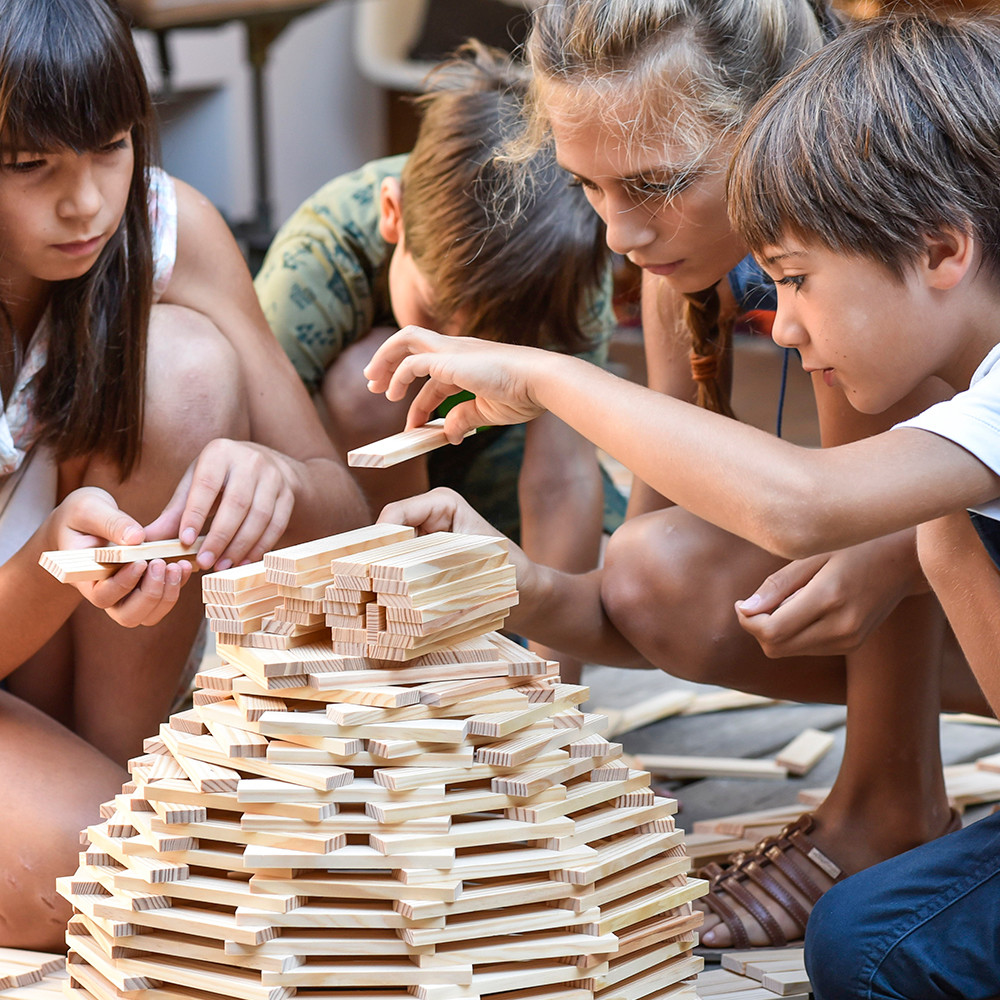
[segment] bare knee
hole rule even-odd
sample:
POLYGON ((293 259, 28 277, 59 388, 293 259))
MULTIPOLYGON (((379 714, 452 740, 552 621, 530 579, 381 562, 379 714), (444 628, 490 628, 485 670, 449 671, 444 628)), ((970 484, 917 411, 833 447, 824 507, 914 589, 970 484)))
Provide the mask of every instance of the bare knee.
POLYGON ((81 830, 99 821, 99 804, 115 796, 127 775, 87 744, 11 695, 1 694, 0 699, 0 763, 5 775, 5 820, 0 830, 0 857, 3 863, 3 877, 0 881, 0 946, 56 951, 64 949, 64 931, 71 907, 55 892, 55 878, 73 873, 77 867, 81 830))
POLYGON ((238 356, 228 340, 205 316, 180 306, 158 305, 152 310, 147 351, 143 432, 139 463, 124 481, 116 464, 99 455, 89 458, 80 480, 65 485, 97 485, 110 491, 128 512, 141 519, 158 515, 184 473, 209 441, 224 437, 240 439, 249 438, 249 412, 238 356))
POLYGON ((774 558, 678 508, 672 508, 629 520, 613 534, 607 548, 602 579, 602 602, 613 624, 650 662, 677 676, 706 683, 739 686, 740 665, 753 650, 754 645, 738 625, 733 607, 735 601, 748 593, 773 569, 774 558))
POLYGON ((186 442, 185 448, 195 454, 210 440, 221 437, 244 438, 249 436, 248 408, 240 361, 231 343, 208 318, 192 310, 178 306, 158 305, 151 314, 147 361, 144 449, 162 447, 169 441, 176 450, 179 441, 186 442))

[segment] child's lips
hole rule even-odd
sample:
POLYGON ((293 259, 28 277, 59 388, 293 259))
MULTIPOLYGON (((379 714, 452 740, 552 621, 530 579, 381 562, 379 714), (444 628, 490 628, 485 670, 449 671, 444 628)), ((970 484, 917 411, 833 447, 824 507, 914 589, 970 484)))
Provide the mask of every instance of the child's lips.
POLYGON ((803 370, 809 374, 819 372, 825 384, 832 387, 835 383, 836 377, 836 370, 833 368, 826 368, 814 367, 803 365, 803 370))
POLYGON ((99 247, 102 238, 100 234, 89 239, 67 242, 53 245, 56 249, 71 256, 85 256, 93 252, 99 247))
POLYGON ((684 262, 683 259, 662 264, 653 264, 643 263, 639 265, 642 269, 659 276, 668 276, 678 269, 684 262))

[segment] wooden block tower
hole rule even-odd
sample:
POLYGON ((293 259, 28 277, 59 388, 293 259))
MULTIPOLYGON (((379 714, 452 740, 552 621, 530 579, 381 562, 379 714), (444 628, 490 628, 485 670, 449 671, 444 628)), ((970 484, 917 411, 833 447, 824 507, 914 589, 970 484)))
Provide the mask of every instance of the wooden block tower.
POLYGON ((602 738, 606 718, 579 711, 588 689, 560 683, 555 666, 496 632, 517 597, 504 539, 443 534, 416 537, 409 528, 375 526, 268 554, 262 563, 204 577, 203 594, 223 665, 200 673, 192 709, 175 715, 130 763, 131 780, 86 833, 78 871, 58 884, 76 911, 68 926, 68 994, 78 1000, 284 1000, 293 996, 327 1000, 621 1000, 692 998, 701 959, 691 956, 701 915, 690 906, 707 884, 689 877, 682 831, 674 829, 675 802, 652 793, 649 774, 624 765, 620 747, 602 738))

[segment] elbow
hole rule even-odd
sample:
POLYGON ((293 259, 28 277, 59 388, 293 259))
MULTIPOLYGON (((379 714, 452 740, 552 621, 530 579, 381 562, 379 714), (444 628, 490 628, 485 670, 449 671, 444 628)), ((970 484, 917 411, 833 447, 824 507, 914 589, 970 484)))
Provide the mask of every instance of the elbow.
POLYGON ((784 559, 793 560, 806 558, 841 547, 845 540, 845 525, 835 506, 823 499, 830 494, 818 487, 815 479, 805 477, 786 484, 774 503, 766 505, 757 524, 757 540, 761 547, 784 559))
POLYGON ((802 524, 783 513, 779 513, 776 519, 772 521, 760 532, 758 544, 767 551, 783 559, 792 560, 806 558, 828 549, 822 542, 818 533, 808 524, 802 524))

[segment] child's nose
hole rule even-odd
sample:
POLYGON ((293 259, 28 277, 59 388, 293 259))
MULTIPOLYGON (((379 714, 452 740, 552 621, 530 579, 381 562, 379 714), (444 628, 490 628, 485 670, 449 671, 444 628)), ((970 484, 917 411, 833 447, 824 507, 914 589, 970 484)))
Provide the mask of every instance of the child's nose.
POLYGON ((655 237, 649 213, 641 207, 625 200, 615 200, 608 198, 604 217, 607 229, 606 240, 609 249, 624 256, 634 251, 641 249, 651 243, 655 237))
POLYGON ((93 216, 99 211, 101 203, 100 192, 92 172, 88 167, 82 166, 74 170, 68 179, 59 206, 61 214, 68 217, 77 216, 88 218, 93 216))
POLYGON ((784 348, 799 348, 807 339, 805 331, 801 323, 794 314, 793 310, 779 300, 773 322, 771 333, 772 338, 777 345, 784 348))

